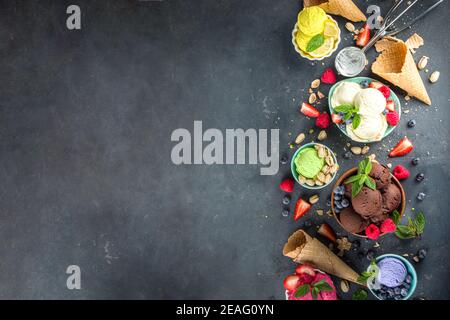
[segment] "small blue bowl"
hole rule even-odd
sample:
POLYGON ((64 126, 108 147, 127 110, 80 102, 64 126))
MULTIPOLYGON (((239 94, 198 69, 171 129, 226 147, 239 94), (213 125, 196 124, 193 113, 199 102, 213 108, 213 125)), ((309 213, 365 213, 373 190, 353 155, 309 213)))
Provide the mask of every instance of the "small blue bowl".
MULTIPOLYGON (((344 82, 352 82, 360 84, 364 80, 368 81, 369 83, 374 82, 381 82, 372 78, 364 77, 355 77, 340 81, 336 83, 330 88, 328 100, 330 114, 334 113, 332 105, 331 106, 332 97, 337 86, 344 82)), ((399 99, 397 95, 396 95, 391 88, 390 93, 390 97, 387 99, 393 101, 395 106, 395 110, 398 114, 400 120, 401 116, 401 104, 399 99)), ((382 139, 383 139, 387 136, 394 131, 394 130, 398 126, 388 126, 384 135, 382 139)), ((339 130, 349 138, 352 139, 347 133, 346 129, 342 129, 340 125, 336 124, 339 130)), ((367 141, 363 143, 370 143, 377 142, 379 141, 367 141)))
MULTIPOLYGON (((380 256, 379 255, 376 259, 377 263, 385 258, 389 258, 388 257, 396 259, 402 261, 406 268, 408 273, 412 277, 411 284, 408 294, 406 297, 402 298, 402 300, 407 300, 411 297, 415 290, 417 285, 417 275, 415 270, 413 266, 408 260, 401 256, 394 254, 385 254, 380 256)), ((382 300, 369 286, 368 287, 370 291, 377 299, 382 300)))
POLYGON ((331 184, 332 182, 335 178, 337 174, 338 170, 333 174, 331 179, 328 183, 321 186, 310 186, 305 184, 301 184, 298 178, 299 175, 296 170, 295 159, 300 151, 306 148, 310 147, 314 147, 315 145, 319 145, 324 147, 329 150, 332 156, 335 163, 336 164, 338 164, 337 159, 335 155, 330 148, 320 143, 311 142, 303 145, 297 149, 297 150, 292 157, 291 162, 291 172, 296 182, 306 189, 316 190, 324 188, 331 184))

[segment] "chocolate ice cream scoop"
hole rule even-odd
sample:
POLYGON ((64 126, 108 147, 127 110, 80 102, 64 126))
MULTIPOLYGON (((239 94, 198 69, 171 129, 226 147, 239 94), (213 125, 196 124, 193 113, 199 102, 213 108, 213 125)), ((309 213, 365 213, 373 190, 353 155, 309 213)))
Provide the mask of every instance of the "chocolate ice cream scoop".
POLYGON ((363 231, 367 227, 369 223, 368 220, 363 219, 360 215, 355 212, 353 208, 349 207, 344 209, 343 209, 340 214, 339 219, 344 229, 351 233, 359 233, 363 231))
POLYGON ((364 218, 367 219, 370 217, 375 216, 383 213, 381 212, 382 206, 382 198, 381 194, 379 190, 373 190, 365 186, 364 186, 355 198, 352 199, 352 205, 355 211, 359 214, 364 218))
POLYGON ((396 184, 392 183, 391 183, 381 190, 382 198, 382 211, 387 214, 392 212, 393 210, 397 209, 401 202, 401 198, 402 198, 400 189, 396 184))
POLYGON ((375 180, 377 189, 381 189, 387 186, 391 181, 391 174, 388 168, 376 162, 372 162, 372 169, 369 175, 371 177, 375 180))

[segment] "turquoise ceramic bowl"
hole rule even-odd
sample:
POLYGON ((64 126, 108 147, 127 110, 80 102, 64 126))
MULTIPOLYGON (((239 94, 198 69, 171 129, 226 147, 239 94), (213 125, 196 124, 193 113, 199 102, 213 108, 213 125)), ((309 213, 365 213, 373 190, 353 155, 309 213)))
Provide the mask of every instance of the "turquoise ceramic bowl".
MULTIPOLYGON (((417 275, 415 270, 413 266, 408 260, 401 256, 394 254, 385 254, 376 258, 376 262, 378 262, 384 259, 389 257, 397 259, 402 261, 404 264, 408 272, 408 274, 410 274, 412 278, 411 282, 411 286, 409 290, 408 295, 401 300, 408 300, 413 294, 416 288, 417 284, 417 275)), ((369 287, 368 287, 370 291, 377 299, 381 300, 381 298, 376 295, 373 290, 369 287)))
POLYGON ((333 158, 335 163, 338 164, 335 154, 333 153, 331 149, 324 145, 323 144, 311 142, 303 145, 297 149, 297 150, 292 157, 291 162, 291 172, 296 182, 306 189, 316 190, 324 188, 331 184, 335 178, 337 174, 338 170, 334 173, 331 179, 328 183, 321 186, 310 186, 305 184, 301 184, 299 181, 298 176, 299 176, 296 170, 295 159, 299 152, 304 149, 310 147, 314 147, 315 145, 319 145, 324 147, 329 150, 333 158))
MULTIPOLYGON (((365 77, 355 77, 339 81, 330 88, 328 102, 330 114, 333 114, 333 109, 331 105, 332 97, 337 86, 343 82, 354 82, 359 84, 364 80, 371 82, 375 81, 380 83, 380 81, 371 78, 365 77)), ((396 95, 391 88, 390 93, 390 97, 387 99, 393 101, 395 105, 395 109, 401 119, 401 104, 399 99, 397 95, 396 95)), ((397 126, 388 126, 383 139, 391 133, 392 133, 397 126)), ((341 132, 351 139, 351 137, 347 133, 346 129, 337 124, 336 125, 341 132)), ((366 143, 379 142, 377 141, 367 141, 366 143)))

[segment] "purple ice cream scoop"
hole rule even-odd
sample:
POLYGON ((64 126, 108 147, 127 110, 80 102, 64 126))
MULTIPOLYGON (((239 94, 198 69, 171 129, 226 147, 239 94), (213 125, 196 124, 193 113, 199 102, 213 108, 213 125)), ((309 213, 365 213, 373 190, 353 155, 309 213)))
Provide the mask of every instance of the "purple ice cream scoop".
POLYGON ((379 270, 377 277, 378 282, 388 287, 396 287, 400 285, 405 279, 407 274, 407 269, 402 261, 395 258, 388 257, 383 259, 377 263, 379 270))

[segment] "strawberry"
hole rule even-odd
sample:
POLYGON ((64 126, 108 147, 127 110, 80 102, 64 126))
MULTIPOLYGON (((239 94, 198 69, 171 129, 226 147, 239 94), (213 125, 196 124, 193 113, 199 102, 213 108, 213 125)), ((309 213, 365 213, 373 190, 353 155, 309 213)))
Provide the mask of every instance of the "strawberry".
POLYGON ((386 113, 386 119, 387 123, 391 126, 396 126, 398 124, 399 120, 399 116, 397 112, 393 111, 386 113))
POLYGON ((296 204, 294 214, 294 220, 297 220, 307 213, 311 207, 311 204, 300 198, 299 198, 296 204))
POLYGON ((336 124, 338 124, 342 123, 342 117, 338 114, 333 113, 331 116, 332 122, 336 124))
POLYGON ((366 24, 365 24, 362 31, 359 33, 356 41, 356 45, 362 47, 363 47, 369 42, 370 38, 370 29, 368 25, 366 24))
POLYGON ((409 139, 405 136, 404 138, 399 141, 399 142, 389 154, 389 157, 394 157, 403 156, 407 154, 413 150, 413 145, 409 139))
POLYGON ((303 102, 301 107, 300 112, 304 114, 305 116, 313 118, 317 118, 320 114, 320 113, 318 110, 308 103, 303 102))
POLYGON ((299 275, 303 274, 307 274, 314 278, 316 273, 314 269, 310 266, 303 264, 301 265, 300 265, 296 268, 295 273, 299 275))
POLYGON ((369 88, 379 89, 380 88, 384 85, 383 84, 377 81, 373 81, 369 84, 369 88))
POLYGON ((290 193, 293 191, 295 182, 294 181, 293 179, 289 178, 287 178, 282 181, 279 186, 281 190, 285 192, 290 193))
POLYGON ((395 177, 399 180, 403 180, 408 178, 410 176, 410 172, 404 167, 400 165, 398 165, 393 169, 393 173, 395 177))
POLYGON ((311 284, 314 279, 313 277, 306 273, 303 273, 298 275, 299 277, 299 285, 306 284, 311 284))
POLYGON ((374 81, 369 84, 369 88, 373 88, 379 90, 383 95, 387 100, 390 96, 390 88, 387 86, 379 82, 375 81, 374 81))
POLYGON ((326 68, 324 72, 321 77, 321 81, 326 84, 333 84, 337 82, 337 78, 336 74, 332 68, 326 68))
POLYGON ((316 123, 315 121, 316 126, 322 129, 327 129, 330 124, 330 117, 328 113, 325 112, 321 114, 316 119, 316 123))
POLYGON ((391 112, 394 112, 395 110, 395 104, 392 100, 388 100, 386 104, 386 109, 391 112))
POLYGON ((336 235, 332 228, 328 225, 328 224, 324 223, 319 227, 318 232, 318 233, 328 239, 333 242, 336 242, 336 235))
POLYGON ((300 278, 298 275, 288 275, 284 280, 283 284, 286 290, 287 290, 291 291, 296 289, 300 278))

